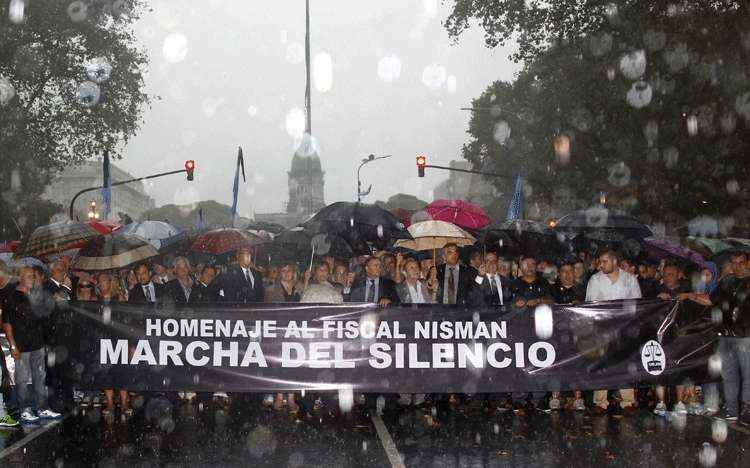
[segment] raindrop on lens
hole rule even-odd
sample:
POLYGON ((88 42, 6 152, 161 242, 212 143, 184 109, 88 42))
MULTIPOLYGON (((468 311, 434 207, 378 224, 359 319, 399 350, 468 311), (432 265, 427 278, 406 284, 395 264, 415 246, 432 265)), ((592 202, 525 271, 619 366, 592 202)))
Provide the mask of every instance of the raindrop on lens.
POLYGON ((437 64, 431 64, 424 68, 422 76, 422 83, 432 90, 437 90, 445 85, 447 78, 447 72, 445 67, 437 64))
POLYGON ((171 33, 164 39, 162 50, 165 60, 170 63, 178 63, 184 60, 188 52, 188 41, 186 36, 180 33, 171 33))
POLYGON ((726 182, 726 189, 729 194, 731 195, 735 195, 739 192, 740 188, 738 181, 736 179, 732 179, 726 182))
POLYGON ((101 84, 109 79, 112 71, 112 67, 106 59, 102 57, 97 57, 88 62, 85 66, 87 77, 92 81, 98 84, 101 84))
POLYGON ((715 466, 717 459, 717 452, 715 448, 709 442, 704 442, 703 446, 701 450, 698 455, 698 459, 701 466, 706 467, 711 467, 715 466))
POLYGON ((83 1, 77 0, 69 4, 67 9, 67 13, 70 19, 74 22, 80 22, 86 19, 87 15, 87 5, 83 1))
POLYGON ((0 106, 4 106, 8 104, 15 95, 15 89, 7 78, 0 76, 0 106))
POLYGON ((342 413, 349 413, 352 409, 354 402, 353 389, 350 387, 345 387, 338 390, 338 397, 339 407, 342 413))
POLYGON ((85 81, 78 86, 76 93, 76 98, 79 103, 87 107, 92 107, 98 103, 101 95, 100 87, 96 83, 89 81, 85 81))
POLYGON ((534 311, 534 323, 536 336, 541 339, 547 339, 551 337, 553 333, 553 317, 552 310, 549 305, 543 304, 536 307, 534 311))
POLYGON ((695 115, 691 115, 686 119, 688 133, 691 137, 697 135, 698 131, 698 120, 696 116, 695 115))
POLYGON ((21 24, 24 20, 25 14, 26 0, 11 0, 8 11, 9 17, 10 22, 14 24, 21 24))
POLYGON ((496 142, 501 145, 505 144, 511 133, 511 129, 509 125, 506 121, 502 120, 494 125, 493 133, 493 137, 496 142))
POLYGON ((396 55, 388 55, 380 59, 377 66, 377 72, 380 79, 388 83, 393 82, 399 79, 401 72, 401 61, 396 55))
POLYGON ((645 73, 646 65, 646 55, 644 50, 636 50, 624 55, 621 59, 619 64, 621 73, 627 78, 633 80, 639 79, 645 73))
POLYGON ((627 91, 626 98, 627 102, 633 107, 639 109, 649 105, 653 96, 653 90, 650 84, 644 81, 638 81, 633 84, 628 92, 627 91))
POLYGON ((721 358, 718 354, 714 354, 709 357, 708 362, 708 367, 709 375, 713 377, 717 377, 721 375, 722 367, 722 363, 721 358))
POLYGON ((108 306, 104 306, 102 309, 102 320, 103 324, 108 325, 111 323, 112 313, 111 308, 108 306))
POLYGON ((726 441, 728 433, 728 426, 725 420, 718 419, 714 419, 711 426, 712 432, 712 439, 717 443, 722 443, 726 441))

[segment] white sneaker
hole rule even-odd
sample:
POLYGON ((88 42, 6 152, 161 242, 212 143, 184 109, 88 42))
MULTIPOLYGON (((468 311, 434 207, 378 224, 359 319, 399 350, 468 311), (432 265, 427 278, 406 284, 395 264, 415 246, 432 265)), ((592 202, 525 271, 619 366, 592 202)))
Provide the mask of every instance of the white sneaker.
POLYGON ((673 411, 677 414, 686 415, 687 413, 687 409, 683 402, 678 402, 678 403, 674 405, 674 407, 673 411))
POLYGON ((667 408, 665 404, 665 403, 660 401, 656 406, 653 412, 657 415, 660 416, 666 416, 667 412, 667 408))
POLYGON ((21 417, 21 422, 24 423, 34 423, 38 422, 40 418, 33 413, 30 409, 27 409, 22 412, 21 417))
POLYGON ((586 411, 585 401, 582 399, 576 399, 574 402, 574 410, 577 411, 586 411))
POLYGON ((555 410, 555 411, 560 409, 560 400, 556 398, 552 398, 554 399, 550 399, 549 404, 549 409, 551 410, 555 410))
POLYGON ((38 414, 39 418, 46 419, 57 419, 62 417, 62 414, 55 412, 50 409, 44 409, 46 410, 39 411, 38 414))

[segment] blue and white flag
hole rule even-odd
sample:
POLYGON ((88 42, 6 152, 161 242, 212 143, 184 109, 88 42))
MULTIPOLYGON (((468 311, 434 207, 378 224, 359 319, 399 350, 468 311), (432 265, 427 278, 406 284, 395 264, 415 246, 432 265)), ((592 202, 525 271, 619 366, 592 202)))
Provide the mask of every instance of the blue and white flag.
POLYGON ((233 200, 231 209, 230 213, 231 223, 231 227, 235 227, 235 222, 237 214, 238 193, 239 189, 239 175, 241 170, 243 182, 246 181, 245 175, 243 154, 241 146, 239 147, 238 152, 236 170, 234 179, 233 192, 233 200))
POLYGON ((513 194, 508 210, 507 215, 507 220, 515 220, 523 218, 523 178, 519 175, 516 180, 515 188, 513 194))
POLYGON ((102 221, 109 219, 111 212, 111 186, 112 182, 111 177, 109 155, 107 151, 105 151, 103 161, 103 185, 102 189, 103 211, 102 221))

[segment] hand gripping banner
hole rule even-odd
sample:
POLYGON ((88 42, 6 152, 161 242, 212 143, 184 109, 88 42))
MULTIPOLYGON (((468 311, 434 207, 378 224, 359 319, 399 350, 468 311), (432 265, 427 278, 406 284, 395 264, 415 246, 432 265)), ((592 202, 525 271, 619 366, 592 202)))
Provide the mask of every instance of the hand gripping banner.
POLYGON ((718 377, 709 374, 708 360, 713 353, 718 329, 708 316, 689 317, 674 301, 609 301, 571 306, 542 306, 532 311, 497 308, 476 309, 429 305, 380 308, 361 304, 328 305, 260 304, 256 307, 216 305, 182 308, 155 308, 125 304, 70 303, 54 320, 61 322, 49 361, 63 367, 76 389, 117 388, 146 391, 223 391, 246 392, 293 390, 331 390, 345 388, 367 392, 462 393, 619 388, 663 383, 702 382, 718 377))

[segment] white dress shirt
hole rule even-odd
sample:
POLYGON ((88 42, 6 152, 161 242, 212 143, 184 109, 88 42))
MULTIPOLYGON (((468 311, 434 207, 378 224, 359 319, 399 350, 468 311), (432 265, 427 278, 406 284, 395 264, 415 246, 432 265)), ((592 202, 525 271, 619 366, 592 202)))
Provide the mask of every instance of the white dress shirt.
MULTIPOLYGON (((497 273, 493 275, 489 274, 485 275, 489 281, 493 284, 496 294, 498 294, 500 302, 500 305, 503 305, 503 298, 501 276, 497 273)), ((480 285, 483 284, 485 277, 480 275, 475 278, 475 282, 480 285)))
POLYGON ((423 304, 427 303, 424 296, 421 282, 417 281, 413 287, 407 280, 406 285, 407 285, 411 300, 411 303, 418 304, 423 304))
POLYGON ((612 282, 609 276, 600 271, 591 277, 587 285, 586 298, 586 302, 628 299, 638 299, 642 297, 640 287, 636 277, 628 272, 620 269, 617 281, 612 282))
POLYGON ((242 267, 241 268, 246 279, 250 282, 252 288, 253 287, 254 289, 254 277, 252 272, 251 269, 242 267))

